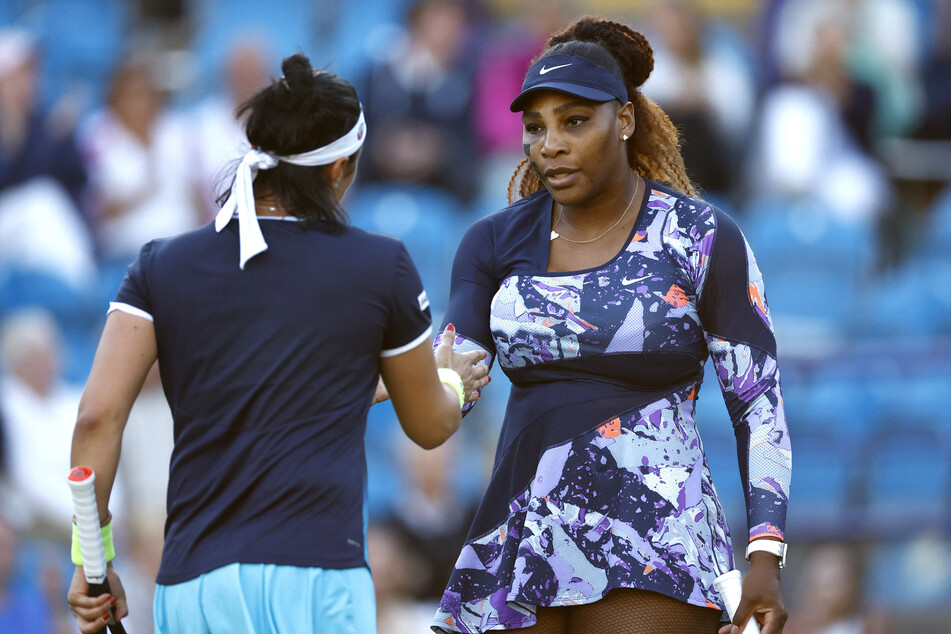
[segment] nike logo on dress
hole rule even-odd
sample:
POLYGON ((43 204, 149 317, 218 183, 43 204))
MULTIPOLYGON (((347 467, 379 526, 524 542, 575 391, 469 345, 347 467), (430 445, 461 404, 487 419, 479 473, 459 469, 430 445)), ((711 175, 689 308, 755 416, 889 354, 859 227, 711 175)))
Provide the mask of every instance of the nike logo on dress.
POLYGON ((633 279, 625 277, 621 280, 622 285, 626 286, 632 284, 636 282, 642 281, 651 277, 650 275, 642 277, 633 279))
POLYGON ((542 75, 554 70, 572 65, 572 62, 567 64, 560 65, 549 68, 546 68, 543 64, 543 67, 539 70, 539 74, 542 75))

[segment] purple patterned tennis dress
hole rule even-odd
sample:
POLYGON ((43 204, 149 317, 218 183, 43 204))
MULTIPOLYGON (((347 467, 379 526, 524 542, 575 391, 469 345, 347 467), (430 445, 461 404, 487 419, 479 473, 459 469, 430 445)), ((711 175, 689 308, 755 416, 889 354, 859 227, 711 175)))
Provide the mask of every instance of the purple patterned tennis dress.
POLYGON ((594 603, 614 588, 629 587, 657 592, 694 605, 723 609, 712 580, 733 567, 729 533, 694 420, 694 408, 706 358, 712 356, 737 437, 747 500, 750 537, 783 536, 791 470, 791 451, 781 398, 773 332, 760 273, 742 234, 729 216, 708 204, 647 181, 648 192, 626 245, 610 262, 592 269, 565 273, 547 273, 552 198, 543 190, 475 223, 463 239, 454 264, 450 305, 444 321, 457 326, 456 350, 485 349, 490 365, 496 357, 512 384, 491 480, 433 622, 434 631, 471 633, 534 626, 536 607, 594 603))

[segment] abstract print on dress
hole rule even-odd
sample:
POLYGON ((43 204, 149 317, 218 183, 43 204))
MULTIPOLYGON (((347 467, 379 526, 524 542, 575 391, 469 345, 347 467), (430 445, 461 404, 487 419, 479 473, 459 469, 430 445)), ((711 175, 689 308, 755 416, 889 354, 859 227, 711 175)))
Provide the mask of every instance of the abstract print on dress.
MULTIPOLYGON (((515 257, 509 266, 504 256, 520 249, 505 243, 506 223, 532 222, 538 232, 545 232, 551 199, 544 193, 530 197, 476 225, 459 248, 462 253, 470 240, 484 251, 488 238, 504 241, 484 257, 498 261, 488 319, 493 350, 513 385, 489 486, 432 625, 435 631, 477 632, 531 627, 537 606, 577 605, 597 601, 612 589, 624 587, 654 591, 694 605, 723 608, 712 579, 733 567, 729 531, 693 418, 706 355, 711 354, 735 425, 748 430, 749 462, 740 468, 748 477, 751 537, 766 534, 782 537, 789 478, 789 448, 763 282, 740 232, 726 215, 700 202, 655 185, 644 202, 626 247, 602 267, 575 273, 545 273, 547 253, 540 249, 534 262, 515 257), (762 330, 750 341, 736 335, 752 321, 762 330), (717 301, 704 301, 707 289, 717 301), (724 332, 710 328, 724 323, 724 332)), ((447 319, 459 324, 463 308, 451 300, 447 319)), ((485 286, 487 281, 464 269, 458 272, 485 286)))

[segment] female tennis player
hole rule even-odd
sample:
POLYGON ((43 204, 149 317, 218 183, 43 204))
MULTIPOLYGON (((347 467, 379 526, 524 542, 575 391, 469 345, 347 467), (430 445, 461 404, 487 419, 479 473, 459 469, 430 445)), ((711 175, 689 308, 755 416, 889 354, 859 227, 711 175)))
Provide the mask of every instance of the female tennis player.
POLYGON ((435 631, 468 633, 525 628, 534 634, 597 633, 653 634, 716 633, 724 606, 713 580, 733 567, 730 536, 693 418, 705 360, 712 357, 735 430, 748 508, 751 565, 733 623, 741 627, 754 618, 763 623, 763 634, 779 634, 786 619, 780 580, 791 459, 776 362, 776 347, 760 274, 742 234, 728 215, 696 198, 679 153, 676 131, 662 111, 638 91, 653 68, 652 50, 643 35, 623 24, 585 17, 550 39, 547 50, 532 65, 510 109, 521 113, 526 156, 509 185, 511 206, 474 223, 456 253, 447 318, 458 328, 457 349, 481 349, 497 359, 513 383, 491 479, 432 625, 435 631))
MULTIPOLYGON (((153 608, 157 632, 322 632, 362 634, 376 631, 373 587, 366 561, 364 436, 368 409, 381 376, 403 428, 410 438, 427 449, 441 444, 458 428, 462 404, 487 382, 485 367, 472 366, 484 353, 452 353, 451 329, 433 356, 429 302, 405 247, 398 240, 348 227, 339 201, 352 182, 367 131, 357 94, 349 83, 331 73, 312 69, 307 58, 298 54, 283 60, 283 77, 251 98, 238 113, 248 113, 246 132, 252 147, 237 169, 231 193, 214 223, 181 236, 146 243, 123 281, 110 311, 81 404, 73 439, 72 464, 93 468, 100 521, 109 527, 108 503, 127 415, 150 366, 157 358, 174 421, 175 446, 170 464, 166 537, 153 608)), ((67 597, 83 632, 97 631, 111 602, 121 618, 127 611, 118 577, 110 571, 113 596, 89 597, 79 567, 67 597)))

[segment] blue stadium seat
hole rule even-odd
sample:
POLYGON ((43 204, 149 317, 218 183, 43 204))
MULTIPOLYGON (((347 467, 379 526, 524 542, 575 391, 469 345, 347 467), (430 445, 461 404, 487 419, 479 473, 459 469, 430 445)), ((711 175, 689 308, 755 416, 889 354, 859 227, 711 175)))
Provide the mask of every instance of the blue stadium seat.
POLYGON ((17 20, 18 14, 16 3, 12 0, 11 0, 0 3, 0 28, 2 28, 14 25, 17 20))
POLYGON ((951 240, 951 186, 948 186, 932 205, 926 227, 926 240, 929 245, 933 246, 947 254, 948 252, 947 246, 951 240))
POLYGON ((951 273, 951 257, 943 257, 937 254, 929 254, 911 258, 897 270, 882 276, 873 283, 862 289, 853 320, 857 334, 875 338, 886 337, 893 339, 926 337, 951 334, 951 285, 944 282, 951 273))
POLYGON ((867 380, 846 369, 830 369, 818 368, 801 396, 803 400, 797 418, 795 432, 831 433, 842 439, 857 443, 861 443, 869 433, 877 415, 868 393, 867 380))
POLYGON ((746 210, 747 221, 743 227, 764 277, 767 298, 778 335, 785 339, 816 335, 840 335, 845 333, 848 320, 854 312, 858 289, 869 279, 875 259, 875 243, 871 227, 845 224, 816 202, 803 201, 765 200, 756 203, 746 210))
POLYGON ((404 242, 419 271, 431 302, 434 321, 438 321, 447 305, 452 262, 461 231, 458 221, 460 214, 459 203, 448 194, 433 188, 406 185, 366 185, 354 189, 343 203, 350 216, 353 225, 360 228, 397 237, 404 242))
POLYGON ((892 426, 872 437, 866 447, 863 459, 867 526, 886 535, 902 535, 911 527, 946 526, 951 518, 951 450, 947 442, 937 430, 923 426, 915 426, 913 421, 896 419, 890 422, 892 426))
POLYGON ((856 468, 857 445, 834 433, 807 432, 801 433, 797 430, 792 435, 793 461, 791 492, 792 503, 789 508, 787 520, 787 529, 804 539, 821 539, 854 533, 856 524, 854 520, 857 503, 856 481, 858 476, 856 468))
POLYGON ((21 24, 32 31, 40 40, 43 59, 43 96, 47 103, 56 100, 67 89, 82 90, 91 107, 100 102, 110 73, 121 60, 120 56, 125 46, 128 31, 127 18, 127 4, 121 0, 47 0, 33 4, 23 13, 21 24))

